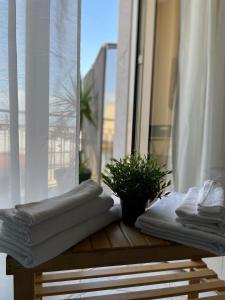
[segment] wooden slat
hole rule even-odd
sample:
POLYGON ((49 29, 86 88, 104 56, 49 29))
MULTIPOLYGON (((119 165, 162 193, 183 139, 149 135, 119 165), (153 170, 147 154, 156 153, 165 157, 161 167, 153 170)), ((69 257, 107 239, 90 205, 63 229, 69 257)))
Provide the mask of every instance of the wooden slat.
POLYGON ((120 224, 120 227, 124 235, 125 235, 129 242, 132 247, 147 246, 148 246, 148 242, 147 241, 144 237, 145 236, 138 231, 128 226, 126 226, 122 221, 120 224))
POLYGON ((138 230, 134 228, 127 226, 121 222, 119 223, 115 223, 110 225, 106 228, 81 242, 77 245, 71 248, 68 252, 70 252, 91 251, 92 247, 96 250, 107 249, 111 247, 116 248, 142 247, 149 247, 164 246, 169 245, 174 243, 147 235, 142 233, 138 230))
POLYGON ((68 250, 68 252, 73 252, 71 253, 78 252, 82 252, 89 251, 93 248, 92 247, 91 243, 90 238, 88 238, 84 240, 79 243, 75 246, 68 250))
POLYGON ((128 240, 127 239, 124 235, 118 223, 115 223, 105 229, 105 231, 107 235, 108 239, 110 242, 113 248, 127 248, 131 247, 128 240))
POLYGON ((93 249, 97 250, 100 249, 106 249, 111 248, 111 246, 110 241, 109 241, 107 236, 105 230, 103 230, 91 236, 91 241, 93 249))
POLYGON ((145 238, 147 242, 150 247, 165 246, 170 245, 175 243, 169 242, 171 241, 164 240, 154 237, 146 235, 145 234, 145 238))
MULTIPOLYGON (((216 281, 217 282, 204 283, 174 287, 165 288, 153 290, 149 289, 144 291, 133 292, 119 293, 111 295, 103 295, 87 297, 82 297, 82 300, 139 300, 160 299, 167 298, 171 297, 176 296, 186 295, 196 291, 200 293, 201 292, 205 292, 223 289, 225 288, 225 282, 220 280, 216 281)), ((70 299, 75 300, 75 298, 70 299)))
POLYGON ((225 295, 216 295, 214 296, 204 297, 192 299, 195 300, 201 299, 204 300, 225 300, 225 295))
POLYGON ((184 281, 196 278, 213 278, 218 275, 211 270, 207 269, 202 269, 204 270, 189 272, 176 273, 170 274, 153 276, 149 276, 124 279, 92 282, 75 284, 55 286, 37 288, 36 293, 37 291, 37 296, 49 296, 65 294, 70 294, 74 293, 96 291, 116 288, 120 288, 140 286, 146 285, 163 283, 170 282, 184 281))
POLYGON ((202 261, 185 261, 183 262, 176 262, 153 264, 138 265, 124 266, 114 268, 92 269, 71 272, 51 274, 45 274, 41 276, 38 276, 37 282, 41 283, 45 283, 63 281, 75 280, 82 279, 86 279, 102 277, 114 276, 134 274, 153 272, 165 271, 176 270, 191 268, 205 268, 206 264, 202 261))

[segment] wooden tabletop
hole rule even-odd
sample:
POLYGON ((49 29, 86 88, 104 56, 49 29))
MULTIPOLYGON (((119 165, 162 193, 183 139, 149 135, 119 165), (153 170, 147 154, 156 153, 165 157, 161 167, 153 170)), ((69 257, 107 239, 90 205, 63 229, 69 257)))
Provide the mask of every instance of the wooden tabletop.
MULTIPOLYGON (((112 224, 81 242, 57 257, 39 266, 28 270, 37 272, 42 271, 48 271, 67 270, 81 268, 97 267, 115 265, 131 264, 160 261, 168 261, 186 259, 197 259, 214 256, 212 254, 206 251, 182 245, 150 236, 142 233, 136 229, 125 225, 121 222, 117 222, 112 224)), ((7 259, 7 274, 14 274, 14 272, 25 269, 21 265, 12 258, 8 256, 7 259)))

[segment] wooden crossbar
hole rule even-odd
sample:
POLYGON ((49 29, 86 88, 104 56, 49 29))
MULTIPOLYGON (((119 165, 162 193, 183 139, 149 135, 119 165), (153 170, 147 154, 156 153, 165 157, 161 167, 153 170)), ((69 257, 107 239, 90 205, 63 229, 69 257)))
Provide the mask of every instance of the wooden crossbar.
POLYGON ((205 268, 208 266, 204 262, 200 260, 201 261, 192 261, 176 262, 166 263, 150 264, 138 265, 124 266, 113 268, 91 269, 86 269, 72 272, 60 273, 45 274, 37 277, 37 283, 46 283, 64 281, 69 281, 73 280, 86 279, 102 277, 116 276, 133 274, 137 274, 153 272, 167 271, 174 270, 179 270, 189 268, 205 268))
POLYGON ((192 299, 195 300, 199 299, 206 300, 225 300, 225 295, 217 295, 215 296, 204 297, 192 299))
POLYGON ((30 299, 40 300, 47 296, 53 297, 60 295, 64 295, 91 292, 100 291, 104 294, 84 297, 83 300, 129 300, 160 299, 185 295, 190 299, 198 300, 198 294, 204 292, 213 291, 217 292, 218 296, 204 297, 205 300, 225 300, 225 282, 218 279, 215 272, 207 268, 206 264, 200 260, 196 261, 188 260, 190 261, 173 262, 148 264, 111 267, 77 270, 73 272, 65 273, 66 272, 45 274, 35 272, 35 276, 30 276, 34 273, 28 273, 18 274, 20 280, 16 281, 17 285, 25 280, 30 282, 29 285, 33 290, 21 289, 21 293, 14 293, 15 300, 23 300, 30 299), (182 285, 161 288, 161 284, 175 283, 176 282, 182 282, 182 285), (132 290, 122 290, 125 288, 142 287, 146 289, 138 291, 132 290), (67 281, 73 281, 73 284, 65 284, 67 281), (107 294, 109 290, 114 291, 114 293, 107 294), (32 297, 28 298, 27 290, 32 297), (45 284, 56 282, 50 286, 45 284), (149 286, 154 285, 154 290, 149 286), (85 282, 79 281, 85 278, 85 282), (25 277, 20 275, 28 275, 25 277), (119 293, 117 289, 120 289, 119 293))
MULTIPOLYGON (((92 296, 91 298, 85 297, 86 300, 107 300, 158 299, 179 295, 187 295, 189 300, 198 299, 198 292, 225 290, 225 282, 218 280, 215 273, 207 268, 207 265, 201 261, 201 258, 215 256, 207 251, 164 240, 144 234, 134 228, 129 227, 120 222, 115 222, 92 235, 87 238, 56 257, 40 265, 30 269, 26 269, 10 256, 7 256, 6 267, 6 274, 14 276, 14 300, 41 300, 45 296, 50 296, 61 295, 62 299, 71 294, 82 293, 96 291, 107 294, 103 296, 92 296), (175 282, 179 281, 183 286, 176 286, 160 289, 157 284, 175 282), (123 289, 132 287, 145 287, 140 291, 128 291, 123 289), (110 295, 109 289, 116 294, 110 295), (166 260, 169 263, 161 263, 166 260), (119 287, 120 291, 116 290, 119 287)), ((221 298, 216 299, 211 300, 220 300, 221 298)))
MULTIPOLYGON (((177 296, 188 295, 191 293, 196 292, 198 293, 218 290, 225 289, 225 282, 220 280, 214 282, 187 285, 175 287, 164 288, 152 290, 149 289, 144 291, 131 292, 125 293, 121 293, 110 295, 106 295, 87 297, 82 298, 82 300, 138 300, 161 299, 169 297, 173 297, 177 296)), ((213 297, 212 296, 210 300, 219 300, 217 299, 213 299, 213 297)), ((75 300, 75 298, 70 299, 75 300)))
POLYGON ((171 282, 184 281, 196 279, 207 278, 213 278, 217 277, 214 271, 207 269, 203 269, 203 270, 187 272, 182 272, 170 274, 151 276, 137 277, 133 278, 129 278, 114 280, 100 281, 84 283, 65 285, 45 287, 37 287, 36 292, 37 296, 49 296, 65 294, 70 294, 74 293, 95 291, 111 289, 131 287, 148 285, 164 283, 171 282))

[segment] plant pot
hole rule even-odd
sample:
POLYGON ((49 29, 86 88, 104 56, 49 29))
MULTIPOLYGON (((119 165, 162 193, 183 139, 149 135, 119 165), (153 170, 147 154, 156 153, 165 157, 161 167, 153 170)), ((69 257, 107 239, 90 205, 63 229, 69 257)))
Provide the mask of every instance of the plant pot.
POLYGON ((135 201, 125 201, 121 199, 122 217, 123 223, 127 225, 134 226, 135 223, 137 218, 143 213, 144 213, 146 208, 147 203, 147 199, 146 201, 140 200, 135 199, 135 201))
POLYGON ((79 174, 79 183, 80 183, 91 178, 92 173, 90 169, 86 169, 85 171, 80 171, 79 174))

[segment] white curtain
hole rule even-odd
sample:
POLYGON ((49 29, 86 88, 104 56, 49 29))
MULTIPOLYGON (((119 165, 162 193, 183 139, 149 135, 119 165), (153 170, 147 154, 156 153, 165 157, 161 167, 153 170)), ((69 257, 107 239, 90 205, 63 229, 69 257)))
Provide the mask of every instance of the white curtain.
POLYGON ((225 0, 181 0, 180 33, 178 82, 174 113, 174 120, 172 146, 172 165, 175 188, 180 191, 185 191, 191 186, 201 185, 204 179, 210 178, 219 180, 225 183, 225 49, 225 0))
MULTIPOLYGON (((78 183, 79 106, 79 27, 80 21, 79 0, 0 0, 0 208, 11 207, 18 203, 37 201, 41 199, 65 192, 78 183)), ((10 300, 10 295, 2 295, 5 283, 1 280, 4 273, 4 263, 0 262, 0 282, 1 297, 10 300)), ((4 260, 1 255, 0 260, 4 260)))

